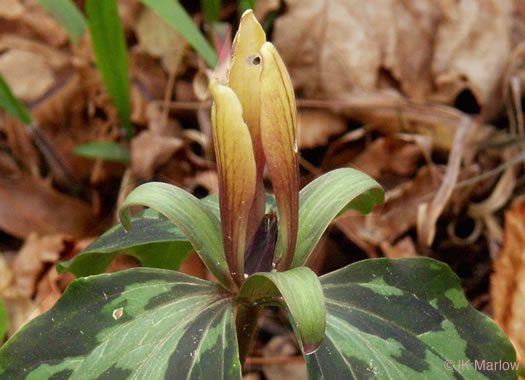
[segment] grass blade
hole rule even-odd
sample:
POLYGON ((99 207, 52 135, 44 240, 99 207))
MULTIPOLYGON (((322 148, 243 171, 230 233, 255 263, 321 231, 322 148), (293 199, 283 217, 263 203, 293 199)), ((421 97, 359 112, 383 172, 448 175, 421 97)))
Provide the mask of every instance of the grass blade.
POLYGON ((130 90, 128 74, 128 58, 124 33, 119 16, 117 7, 116 0, 88 0, 86 3, 86 9, 88 17, 88 24, 97 66, 101 74, 108 92, 118 109, 120 118, 126 130, 128 138, 132 137, 133 131, 130 119, 130 90))
POLYGON ((39 4, 63 27, 72 43, 76 46, 79 40, 85 32, 86 25, 86 21, 83 15, 71 0, 38 0, 39 4))
POLYGON ((14 96, 9 87, 1 75, 0 76, 0 107, 4 109, 8 113, 14 117, 18 120, 27 125, 31 124, 32 120, 29 112, 25 106, 14 96))
POLYGON ((218 61, 217 54, 200 31, 184 8, 176 0, 141 0, 142 3, 150 8, 167 22, 171 26, 176 29, 207 63, 211 67, 215 67, 218 61))
POLYGON ((77 146, 74 150, 74 154, 85 157, 125 163, 131 163, 131 157, 129 151, 118 143, 110 142, 94 142, 77 146))
POLYGON ((251 9, 255 9, 255 4, 256 0, 238 0, 238 15, 241 16, 246 10, 251 9))
POLYGON ((206 21, 208 24, 212 24, 218 21, 220 16, 220 12, 222 0, 201 0, 201 8, 204 14, 206 21))
POLYGON ((7 333, 8 329, 8 316, 6 308, 1 298, 0 301, 0 344, 7 333))

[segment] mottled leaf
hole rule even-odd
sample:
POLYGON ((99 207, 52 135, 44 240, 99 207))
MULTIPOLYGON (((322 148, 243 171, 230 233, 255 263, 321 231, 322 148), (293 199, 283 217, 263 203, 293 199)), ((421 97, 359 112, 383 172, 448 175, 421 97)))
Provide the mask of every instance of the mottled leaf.
POLYGON ((201 0, 201 8, 204 14, 206 21, 208 24, 212 24, 216 22, 220 19, 220 13, 222 0, 201 0))
POLYGON ((130 91, 128 73, 128 60, 127 51, 124 33, 118 12, 116 0, 87 0, 86 5, 86 10, 88 18, 88 24, 97 66, 102 76, 106 88, 113 101, 117 107, 122 123, 126 130, 129 138, 133 135, 133 129, 130 119, 130 91))
POLYGON ((63 27, 72 43, 76 45, 84 33, 86 26, 86 20, 73 1, 69 0, 38 0, 38 3, 63 27))
POLYGON ((14 96, 11 90, 1 75, 0 76, 0 107, 21 122, 27 125, 31 124, 32 120, 29 112, 25 106, 14 96))
POLYGON ((139 205, 147 206, 165 215, 171 222, 175 223, 182 233, 186 236, 201 259, 211 273, 227 288, 237 288, 230 275, 222 244, 220 222, 204 203, 186 191, 175 186, 164 183, 153 182, 144 184, 136 188, 131 192, 123 203, 120 210, 120 219, 125 228, 129 230, 131 226, 130 219, 129 207, 139 205))
POLYGON ((342 168, 327 173, 313 181, 300 191, 299 200, 299 223, 297 244, 291 267, 296 267, 304 265, 324 232, 333 219, 340 213, 349 209, 354 209, 364 213, 370 212, 374 206, 383 202, 383 192, 379 184, 369 176, 357 170, 349 168, 342 168))
POLYGON ((216 65, 218 60, 217 55, 213 49, 195 24, 190 16, 179 2, 175 0, 141 0, 142 3, 150 8, 167 22, 171 26, 181 34, 185 39, 197 52, 206 62, 212 69, 216 65))
POLYGON ((58 302, 51 310, 31 322, 9 340, 0 350, 0 379, 73 379, 80 380, 103 379, 241 379, 241 374, 236 337, 232 300, 221 286, 173 271, 148 268, 135 268, 130 270, 79 279, 72 283, 58 302))
POLYGON ((306 266, 283 272, 275 272, 257 273, 249 277, 242 286, 239 297, 241 301, 264 305, 277 304, 286 308, 290 315, 293 324, 298 333, 305 353, 310 354, 318 348, 324 336, 326 314, 322 288, 317 275, 306 266))
POLYGON ((101 236, 89 246, 72 259, 57 265, 57 271, 60 273, 70 271, 78 277, 87 276, 104 272, 116 256, 120 254, 126 254, 137 258, 143 266, 148 267, 177 270, 193 249, 191 244, 177 227, 163 215, 152 209, 148 209, 132 218, 131 232, 127 233, 121 224, 117 224, 101 236))
POLYGON ((460 280, 446 264, 427 258, 412 258, 399 260, 379 259, 362 261, 321 277, 327 312, 327 326, 324 341, 314 355, 305 357, 310 379, 437 379, 517 379, 516 372, 508 367, 516 364, 516 355, 512 346, 498 326, 485 315, 475 310, 463 295, 460 280))
POLYGON ((74 153, 77 155, 90 158, 126 163, 131 163, 131 157, 129 151, 121 145, 117 143, 113 142, 94 142, 80 145, 74 148, 74 153))

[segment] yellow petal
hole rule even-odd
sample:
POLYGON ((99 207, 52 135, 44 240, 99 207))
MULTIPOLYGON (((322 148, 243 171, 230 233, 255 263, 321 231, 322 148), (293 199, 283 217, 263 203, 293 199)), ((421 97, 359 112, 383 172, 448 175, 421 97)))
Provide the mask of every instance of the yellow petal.
POLYGON ((219 180, 219 196, 223 242, 226 255, 232 276, 239 285, 244 280, 244 253, 246 246, 246 233, 248 218, 255 192, 256 170, 254 156, 250 134, 246 125, 243 120, 241 104, 232 89, 213 82, 210 86, 210 91, 214 99, 214 103, 212 107, 212 118, 213 136, 218 168, 219 180))
POLYGON ((273 187, 279 214, 279 236, 282 252, 279 268, 284 270, 288 268, 293 257, 297 237, 299 181, 296 136, 296 108, 294 92, 290 77, 283 62, 275 48, 270 42, 266 42, 260 50, 262 70, 261 75, 261 138, 267 166, 273 187))
POLYGON ((228 84, 238 96, 243 110, 243 118, 247 125, 251 134, 254 153, 257 167, 256 194, 250 215, 247 237, 249 243, 264 214, 265 206, 265 195, 263 179, 264 161, 264 156, 260 138, 260 96, 259 81, 261 70, 259 50, 266 41, 266 36, 264 31, 251 10, 247 10, 241 17, 239 28, 234 40, 232 62, 228 77, 228 84))

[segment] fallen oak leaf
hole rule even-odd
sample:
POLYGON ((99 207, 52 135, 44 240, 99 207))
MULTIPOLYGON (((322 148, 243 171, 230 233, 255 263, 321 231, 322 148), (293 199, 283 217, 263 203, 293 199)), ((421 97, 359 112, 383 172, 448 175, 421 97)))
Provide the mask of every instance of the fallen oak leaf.
POLYGON ((519 357, 525 358, 525 320, 523 320, 525 293, 525 203, 517 203, 505 213, 504 242, 498 258, 494 265, 494 272, 491 278, 490 296, 494 319, 500 325, 516 347, 519 357))
POLYGON ((0 229, 19 238, 27 238, 32 231, 42 235, 61 233, 76 237, 80 237, 96 233, 97 220, 88 204, 80 200, 58 192, 42 181, 21 173, 17 178, 5 179, 0 179, 0 229))

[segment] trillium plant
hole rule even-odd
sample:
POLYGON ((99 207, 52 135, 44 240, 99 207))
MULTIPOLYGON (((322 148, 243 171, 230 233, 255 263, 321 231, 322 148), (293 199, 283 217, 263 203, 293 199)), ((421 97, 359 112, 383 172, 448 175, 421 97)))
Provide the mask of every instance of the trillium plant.
POLYGON ((243 365, 249 353, 262 308, 275 305, 286 310, 311 379, 517 379, 515 350, 497 325, 470 305, 463 294, 460 282, 447 265, 428 258, 395 260, 381 259, 361 261, 320 277, 306 266, 317 243, 333 218, 350 208, 366 213, 384 200, 381 188, 371 177, 350 168, 338 169, 321 176, 299 191, 298 154, 296 142, 296 108, 293 88, 284 63, 250 10, 243 14, 233 47, 233 57, 226 84, 211 82, 213 137, 219 176, 219 195, 198 199, 178 187, 163 183, 145 183, 131 192, 120 208, 121 225, 115 226, 75 258, 58 266, 59 272, 69 271, 78 276, 51 310, 30 322, 0 349, 0 379, 241 379, 243 365), (176 271, 192 250, 196 252, 216 281, 206 281, 176 271), (126 253, 137 258, 143 266, 109 274, 102 273, 117 255, 126 253), (265 168, 272 185, 273 195, 266 194, 263 179, 265 168), (131 218, 130 207, 140 205, 148 209, 131 218))

